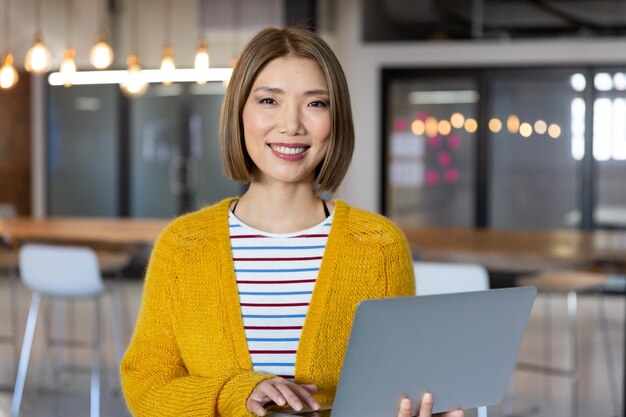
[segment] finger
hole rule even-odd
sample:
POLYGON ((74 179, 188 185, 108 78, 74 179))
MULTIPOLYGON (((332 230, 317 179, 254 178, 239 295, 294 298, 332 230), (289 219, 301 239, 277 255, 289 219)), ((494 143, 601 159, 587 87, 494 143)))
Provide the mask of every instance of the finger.
POLYGON ((419 417, 431 417, 432 415, 433 403, 433 399, 432 394, 427 392, 422 398, 421 404, 420 406, 419 417))
POLYGON ((411 401, 409 398, 405 397, 401 400, 400 407, 398 414, 398 417, 412 417, 412 412, 411 414, 412 408, 411 401))
POLYGON ((293 384, 297 394, 303 402, 304 401, 312 410, 318 410, 320 407, 316 400, 314 399, 309 390, 302 386, 297 384, 293 384))
POLYGON ((265 383, 260 383, 254 390, 250 395, 248 399, 264 404, 272 400, 265 394, 264 390, 264 387, 265 383))
POLYGON ((303 405, 298 395, 292 390, 292 386, 283 383, 275 384, 275 386, 280 392, 283 396, 291 408, 297 411, 302 411, 303 405))
POLYGON ((266 411, 262 404, 257 401, 250 398, 249 398, 246 405, 248 411, 254 414, 262 417, 266 415, 266 411))
POLYGON ((281 393, 276 387, 273 382, 269 382, 263 385, 262 389, 264 394, 270 400, 281 406, 285 405, 286 402, 285 399, 281 393))

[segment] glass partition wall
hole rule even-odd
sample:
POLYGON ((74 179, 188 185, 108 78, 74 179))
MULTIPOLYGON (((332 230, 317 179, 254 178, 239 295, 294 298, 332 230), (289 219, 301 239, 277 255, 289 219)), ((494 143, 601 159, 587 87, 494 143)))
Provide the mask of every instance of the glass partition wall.
POLYGON ((227 178, 223 172, 218 140, 219 117, 224 91, 222 83, 210 83, 203 85, 192 84, 152 85, 145 95, 132 98, 124 96, 117 85, 58 87, 50 87, 48 97, 48 180, 49 214, 63 216, 89 216, 172 217, 183 212, 193 210, 226 197, 240 194, 243 186, 227 178))
POLYGON ((626 227, 626 133, 626 75, 622 69, 550 68, 446 70, 383 70, 383 134, 382 167, 383 176, 382 211, 403 226, 485 227, 514 229, 626 227))
POLYGON ((475 181, 474 167, 478 100, 477 83, 469 77, 449 77, 430 80, 398 79, 389 86, 388 117, 389 132, 386 140, 387 166, 387 214, 403 225, 444 225, 464 227, 472 226, 474 217, 473 208, 475 181))

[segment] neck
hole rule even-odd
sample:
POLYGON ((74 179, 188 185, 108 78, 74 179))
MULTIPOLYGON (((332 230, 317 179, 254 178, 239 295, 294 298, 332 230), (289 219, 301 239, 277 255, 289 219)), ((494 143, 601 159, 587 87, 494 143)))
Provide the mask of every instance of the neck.
POLYGON ((248 190, 240 199, 236 209, 236 215, 240 220, 254 228, 271 233, 286 233, 295 232, 309 228, 321 222, 325 217, 322 202, 319 196, 314 192, 312 184, 288 184, 274 185, 252 182, 248 190))

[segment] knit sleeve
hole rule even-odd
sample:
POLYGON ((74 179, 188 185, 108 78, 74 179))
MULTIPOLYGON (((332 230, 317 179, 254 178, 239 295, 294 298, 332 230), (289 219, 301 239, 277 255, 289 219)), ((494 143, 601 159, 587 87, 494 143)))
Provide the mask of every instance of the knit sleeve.
POLYGON ((273 376, 237 368, 235 364, 229 369, 223 369, 210 376, 198 376, 190 375, 182 358, 174 333, 168 300, 173 271, 173 258, 177 249, 164 233, 155 246, 146 275, 142 303, 132 340, 121 364, 121 378, 123 391, 128 407, 134 416, 201 416, 205 417, 218 416, 236 417, 253 415, 246 410, 246 400, 258 383, 273 376))
POLYGON ((401 230, 393 223, 391 227, 389 243, 384 246, 384 257, 386 285, 386 294, 388 297, 411 296, 416 295, 414 270, 409 247, 406 238, 401 230))

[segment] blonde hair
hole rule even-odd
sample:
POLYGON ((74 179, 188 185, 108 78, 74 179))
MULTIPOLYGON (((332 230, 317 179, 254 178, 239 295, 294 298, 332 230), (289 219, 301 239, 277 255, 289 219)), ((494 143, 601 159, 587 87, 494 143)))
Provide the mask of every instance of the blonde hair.
POLYGON ((343 180, 349 166, 354 147, 354 131, 348 86, 341 65, 332 50, 319 36, 305 28, 295 27, 279 28, 267 28, 258 33, 245 47, 234 69, 227 89, 222 108, 219 133, 221 150, 226 173, 231 179, 250 183, 255 166, 246 150, 242 117, 244 107, 256 78, 263 68, 272 60, 283 57, 292 56, 311 59, 318 64, 327 82, 329 93, 329 107, 331 115, 331 132, 327 154, 316 170, 315 182, 319 192, 334 192, 343 180))

